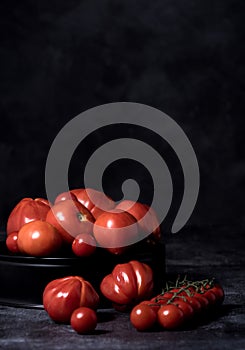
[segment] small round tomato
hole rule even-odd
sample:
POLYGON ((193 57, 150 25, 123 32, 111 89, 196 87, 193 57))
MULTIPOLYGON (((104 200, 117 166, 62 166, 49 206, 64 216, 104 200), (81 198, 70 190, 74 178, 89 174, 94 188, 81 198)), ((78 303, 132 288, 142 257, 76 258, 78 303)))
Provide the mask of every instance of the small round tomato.
POLYGON ((183 300, 188 302, 192 307, 195 313, 198 313, 202 311, 202 306, 200 302, 199 303, 198 299, 193 296, 191 296, 185 295, 183 299, 183 300))
POLYGON ((209 302, 207 298, 202 294, 198 293, 194 293, 193 296, 194 297, 199 301, 204 312, 208 307, 209 305, 209 302))
POLYGON ((155 313, 157 313, 161 305, 159 303, 155 303, 150 300, 145 300, 141 302, 140 303, 139 305, 143 305, 141 304, 145 305, 149 306, 151 309, 155 311, 155 313))
POLYGON ((18 237, 17 242, 19 251, 25 254, 38 257, 47 256, 51 255, 59 250, 62 244, 62 238, 56 229, 56 228, 47 222, 39 220, 36 220, 23 225, 18 233, 18 237))
POLYGON ((130 314, 130 320, 133 326, 139 331, 143 331, 151 329, 155 324, 157 319, 157 314, 149 305, 141 303, 133 308, 130 314))
POLYGON ((207 300, 208 298, 208 301, 210 305, 214 305, 216 302, 216 298, 215 294, 210 290, 212 289, 208 290, 202 294, 207 300))
POLYGON ((46 199, 40 198, 33 199, 31 198, 23 198, 14 208, 11 212, 8 218, 6 231, 8 235, 13 232, 18 232, 23 225, 29 222, 37 220, 45 220, 47 214, 50 209, 50 204, 46 199))
POLYGON ((53 225, 56 228, 63 238, 64 242, 71 244, 76 236, 81 233, 91 233, 93 229, 94 217, 87 208, 77 201, 70 200, 66 199, 68 200, 60 201, 53 206, 49 211, 46 218, 46 221, 53 225))
POLYGON ((175 305, 171 304, 165 304, 167 305, 162 305, 158 312, 158 321, 159 325, 165 329, 171 330, 179 328, 183 323, 184 319, 184 314, 182 310, 175 305))
POLYGON ((7 236, 6 241, 6 245, 9 251, 13 253, 19 253, 19 250, 17 242, 18 236, 18 232, 13 232, 7 236))
POLYGON ((90 256, 91 255, 95 252, 96 248, 96 241, 92 235, 87 233, 82 233, 78 235, 77 235, 74 240, 72 244, 72 250, 74 254, 80 257, 86 256, 90 256))
POLYGON ((77 200, 87 208, 88 208, 96 220, 103 212, 111 210, 115 207, 115 202, 109 197, 104 194, 104 193, 91 188, 87 188, 85 189, 81 189, 71 190, 72 194, 73 192, 77 198, 77 200))
POLYGON ((175 305, 183 311, 185 319, 188 320, 192 318, 194 314, 194 310, 192 306, 186 301, 185 301, 180 297, 176 297, 173 302, 174 306, 175 305))
POLYGON ((212 287, 211 287, 210 291, 215 294, 216 298, 217 305, 218 304, 222 304, 222 303, 224 299, 224 291, 220 284, 216 284, 212 287))
POLYGON ((99 245, 114 254, 122 254, 127 248, 130 245, 137 242, 139 237, 138 234, 138 228, 136 219, 132 215, 127 212, 117 209, 104 213, 99 216, 95 222, 93 228, 94 236, 99 245))
POLYGON ((81 307, 73 311, 70 322, 72 327, 77 333, 82 334, 86 334, 91 332, 96 328, 97 324, 97 317, 96 313, 93 309, 86 307, 81 307))

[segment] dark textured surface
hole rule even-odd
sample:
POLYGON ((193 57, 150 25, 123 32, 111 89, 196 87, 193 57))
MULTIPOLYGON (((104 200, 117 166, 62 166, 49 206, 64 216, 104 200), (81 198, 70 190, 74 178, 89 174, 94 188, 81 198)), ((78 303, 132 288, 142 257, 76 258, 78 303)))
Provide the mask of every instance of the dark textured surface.
POLYGON ((128 314, 122 314, 109 309, 102 309, 98 310, 99 322, 94 334, 88 335, 79 335, 74 332, 69 325, 58 325, 51 321, 45 311, 41 310, 27 309, 0 306, 0 349, 30 349, 95 349, 170 349, 196 349, 202 350, 206 349, 229 350, 233 348, 237 350, 243 350, 245 346, 245 319, 244 314, 245 310, 244 253, 244 230, 237 228, 206 227, 208 228, 186 228, 182 233, 166 238, 167 248, 167 264, 168 276, 178 273, 200 278, 202 276, 215 276, 223 285, 225 292, 225 301, 220 311, 211 319, 189 329, 179 331, 137 332, 130 324, 128 314))
MULTIPOLYGON (((160 109, 176 120, 190 139, 197 154, 201 173, 201 183, 200 194, 196 209, 191 219, 191 224, 235 222, 244 220, 244 190, 245 186, 244 141, 244 88, 245 74, 244 61, 245 51, 243 42, 245 5, 243 0, 192 0, 187 2, 172 0, 137 1, 125 0, 82 0, 63 1, 2 0, 0 6, 0 29, 1 33, 0 52, 0 115, 1 119, 0 144, 0 224, 4 223, 10 211, 20 198, 27 196, 45 196, 44 171, 47 155, 52 142, 58 132, 69 120, 88 108, 114 101, 130 101, 144 103, 160 109)), ((79 159, 72 176, 73 184, 81 180, 80 170, 83 160, 79 159)), ((115 189, 114 178, 109 177, 106 182, 110 191, 115 189)), ((90 151, 89 147, 81 151, 82 157, 90 151)), ((94 144, 96 140, 92 139, 89 143, 94 144)), ((177 173, 175 166, 172 175, 177 173)), ((123 167, 118 172, 124 171, 123 167)))

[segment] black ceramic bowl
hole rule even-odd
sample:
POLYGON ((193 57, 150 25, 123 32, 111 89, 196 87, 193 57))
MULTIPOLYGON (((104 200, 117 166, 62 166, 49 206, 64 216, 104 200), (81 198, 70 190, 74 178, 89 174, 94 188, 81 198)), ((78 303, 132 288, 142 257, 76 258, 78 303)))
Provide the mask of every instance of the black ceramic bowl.
POLYGON ((99 286, 102 279, 106 274, 110 273, 115 265, 119 263, 124 263, 133 260, 138 260, 149 264, 152 268, 154 272, 155 292, 159 291, 164 282, 165 274, 165 253, 164 244, 150 245, 143 241, 136 244, 124 254, 120 256, 113 255, 105 250, 97 247, 96 253, 89 257, 83 258, 77 257, 71 252, 62 252, 56 256, 42 258, 12 254, 7 250, 5 242, 6 238, 6 233, 0 233, 0 304, 23 307, 42 308, 42 294, 47 283, 54 279, 72 275, 78 275, 91 282, 95 289, 100 294, 102 307, 107 307, 108 303, 100 293, 99 286))

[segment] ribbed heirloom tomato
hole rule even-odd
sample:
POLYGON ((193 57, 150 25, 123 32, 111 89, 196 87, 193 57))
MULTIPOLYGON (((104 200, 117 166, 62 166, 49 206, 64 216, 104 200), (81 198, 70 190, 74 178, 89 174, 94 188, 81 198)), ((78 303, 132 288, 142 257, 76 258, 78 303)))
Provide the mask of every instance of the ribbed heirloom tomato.
POLYGON ((68 277, 61 278, 54 280, 47 284, 44 290, 43 295, 43 302, 44 308, 47 312, 52 320, 63 323, 68 323, 74 310, 78 309, 80 307, 87 307, 93 309, 97 309, 99 302, 99 296, 91 284, 91 283, 85 280, 79 276, 66 276, 68 277))
POLYGON ((107 298, 112 301, 115 309, 123 311, 131 308, 139 302, 150 297, 152 295, 153 287, 153 272, 149 265, 140 262, 135 260, 128 263, 122 264, 117 264, 114 268, 111 274, 105 276, 101 283, 100 288, 103 295, 107 298))
POLYGON ((42 198, 38 198, 34 199, 30 198, 23 198, 14 208, 11 212, 8 218, 6 231, 8 235, 14 232, 18 232, 23 225, 29 222, 36 220, 45 220, 47 214, 50 209, 50 203, 46 199, 42 198))

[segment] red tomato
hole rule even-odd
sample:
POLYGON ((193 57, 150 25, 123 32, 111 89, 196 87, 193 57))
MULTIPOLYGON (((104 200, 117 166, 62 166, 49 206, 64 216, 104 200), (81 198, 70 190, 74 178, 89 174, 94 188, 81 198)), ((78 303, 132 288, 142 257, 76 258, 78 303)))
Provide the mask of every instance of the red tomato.
POLYGON ((157 314, 151 307, 146 304, 141 303, 133 308, 130 314, 130 320, 133 326, 139 331, 143 331, 151 329, 155 324, 157 319, 157 314))
POLYGON ((89 256, 93 254, 95 252, 96 248, 96 241, 92 235, 87 233, 82 233, 77 235, 72 244, 72 251, 73 251, 75 255, 82 257, 85 256, 89 256))
POLYGON ((14 208, 11 212, 8 219, 7 224, 7 228, 6 230, 8 235, 13 232, 18 232, 23 225, 29 222, 36 220, 45 220, 47 214, 50 209, 50 204, 46 199, 40 198, 33 199, 31 198, 23 198, 14 208))
POLYGON ((95 222, 93 230, 95 239, 101 247, 105 248, 109 251, 114 254, 122 254, 128 247, 130 245, 137 242, 139 237, 138 234, 138 228, 136 219, 130 214, 126 212, 119 210, 115 210, 104 213, 99 216, 95 222))
POLYGON ((209 302, 207 298, 203 296, 205 295, 198 293, 194 293, 193 296, 194 297, 199 301, 204 312, 208 307, 209 305, 209 302))
POLYGON ((50 223, 55 226, 63 238, 64 242, 71 244, 76 236, 81 233, 92 233, 93 230, 92 225, 93 227, 94 218, 90 211, 80 203, 78 201, 68 200, 64 200, 57 203, 51 208, 47 214, 46 221, 50 223))
POLYGON ((195 313, 198 313, 202 311, 202 306, 200 302, 199 303, 198 299, 193 296, 191 296, 185 295, 183 300, 188 302, 192 307, 195 313))
POLYGON ((134 305, 140 301, 146 299, 151 296, 153 289, 153 272, 151 268, 147 264, 136 261, 130 261, 129 263, 121 264, 116 265, 111 274, 104 277, 101 283, 100 288, 103 295, 114 303, 121 305, 126 305, 130 307, 134 305))
POLYGON ((74 193, 77 198, 77 200, 81 203, 86 207, 87 207, 94 217, 96 220, 103 212, 111 210, 115 207, 115 202, 109 197, 104 194, 104 193, 91 188, 87 188, 85 189, 79 189, 73 190, 70 192, 74 193))
POLYGON ((145 300, 139 303, 141 304, 138 305, 145 304, 143 305, 148 305, 151 309, 155 311, 155 313, 157 313, 161 305, 159 304, 161 303, 155 303, 150 300, 145 300))
POLYGON ((222 303, 224 299, 224 291, 220 284, 216 284, 212 287, 211 287, 210 291, 215 294, 216 298, 217 305, 218 304, 222 304, 222 303))
POLYGON ((47 284, 44 290, 43 295, 43 302, 44 308, 52 319, 57 322, 65 323, 69 322, 73 311, 82 306, 94 309, 98 308, 99 301, 99 297, 97 293, 89 282, 78 276, 69 276, 67 277, 61 278, 54 280, 47 284))
POLYGON ((6 245, 9 251, 13 253, 19 253, 19 250, 17 242, 18 236, 18 232, 13 232, 9 234, 6 239, 6 245))
POLYGON ((160 228, 156 213, 153 209, 146 205, 139 202, 135 202, 131 200, 125 200, 121 202, 116 206, 116 209, 120 209, 128 212, 135 217, 141 230, 145 233, 150 234, 152 234, 155 239, 159 240, 161 236, 160 228))
POLYGON ((62 239, 55 227, 48 223, 40 220, 36 220, 23 225, 18 233, 17 245, 20 252, 29 255, 38 257, 47 256, 51 255, 59 250, 62 244, 62 239))
POLYGON ((173 303, 175 305, 182 310, 184 314, 184 318, 187 320, 191 319, 194 315, 194 310, 192 306, 186 301, 185 301, 180 297, 175 297, 173 303))
POLYGON ((170 330, 176 329, 180 327, 183 323, 184 319, 184 314, 182 310, 175 305, 171 304, 166 304, 168 305, 162 305, 158 312, 158 321, 159 325, 165 329, 170 330))
POLYGON ((64 192, 59 194, 56 198, 54 202, 54 204, 55 204, 61 201, 68 200, 77 200, 77 198, 73 192, 69 191, 68 192, 64 192))
POLYGON ((208 298, 209 305, 214 305, 216 302, 216 297, 214 293, 210 290, 208 290, 202 294, 200 295, 203 295, 207 300, 208 298))
POLYGON ((77 333, 82 334, 86 334, 91 332, 96 328, 97 324, 97 317, 96 313, 93 309, 85 307, 81 307, 73 311, 70 322, 72 327, 77 333))

